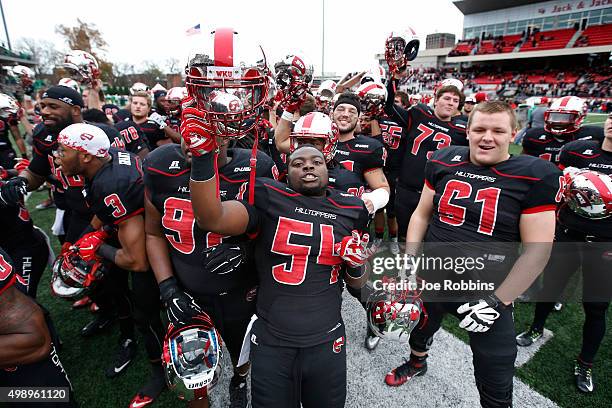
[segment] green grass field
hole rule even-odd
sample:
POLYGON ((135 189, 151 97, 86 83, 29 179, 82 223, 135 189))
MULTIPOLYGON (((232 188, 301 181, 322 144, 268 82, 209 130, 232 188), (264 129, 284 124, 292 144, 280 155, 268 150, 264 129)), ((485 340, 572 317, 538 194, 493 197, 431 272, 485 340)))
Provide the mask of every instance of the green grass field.
MULTIPOLYGON (((112 362, 117 344, 117 325, 106 333, 89 339, 79 337, 79 330, 94 316, 87 310, 72 310, 69 303, 51 296, 49 288, 50 273, 47 269, 39 287, 39 301, 49 309, 59 330, 64 346, 60 353, 61 359, 72 381, 80 404, 86 407, 125 407, 140 385, 148 378, 149 370, 143 350, 139 350, 138 360, 119 379, 107 380, 102 371, 112 362)), ((553 313, 548 321, 547 328, 554 332, 554 338, 543 347, 532 360, 519 369, 517 375, 539 392, 563 407, 608 407, 612 405, 612 336, 607 336, 599 352, 595 369, 596 393, 585 397, 576 390, 573 383, 573 361, 580 350, 582 326, 584 315, 580 304, 567 304, 560 313, 553 313)), ((47 192, 34 192, 26 203, 36 224, 49 233, 55 213, 54 209, 34 210, 35 206, 47 197, 47 192)), ((515 313, 517 331, 522 331, 531 321, 533 306, 529 304, 518 304, 515 313)), ((454 318, 444 321, 444 327, 465 341, 467 337, 454 318)), ((166 391, 154 406, 171 407, 178 405, 175 397, 166 391)), ((586 122, 602 124, 606 115, 589 115, 586 122)), ((51 236, 56 253, 59 249, 58 241, 51 236)), ((512 145, 512 153, 518 154, 521 147, 512 145)), ((608 316, 608 324, 612 326, 612 317, 608 316)))

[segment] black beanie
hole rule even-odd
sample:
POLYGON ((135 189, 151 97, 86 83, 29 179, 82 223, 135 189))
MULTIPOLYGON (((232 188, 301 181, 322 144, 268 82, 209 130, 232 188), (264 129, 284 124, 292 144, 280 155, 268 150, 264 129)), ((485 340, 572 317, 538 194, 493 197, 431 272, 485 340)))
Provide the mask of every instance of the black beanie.
POLYGON ((43 93, 42 98, 49 98, 58 100, 67 104, 71 106, 78 106, 82 108, 84 107, 84 103, 81 94, 75 90, 71 88, 64 86, 52 86, 43 93))
POLYGON ((361 110, 361 103, 358 97, 353 93, 349 91, 346 91, 341 94, 336 102, 335 101, 334 107, 334 111, 338 105, 343 104, 349 104, 354 106, 357 110, 358 114, 360 114, 361 110))

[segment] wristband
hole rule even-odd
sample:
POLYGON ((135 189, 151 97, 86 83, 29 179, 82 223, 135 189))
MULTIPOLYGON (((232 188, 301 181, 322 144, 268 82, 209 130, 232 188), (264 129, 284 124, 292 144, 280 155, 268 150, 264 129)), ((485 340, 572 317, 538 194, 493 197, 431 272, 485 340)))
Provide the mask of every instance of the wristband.
POLYGON ((179 289, 176 278, 172 276, 159 283, 160 298, 164 303, 170 299, 179 289))
POLYGON ((364 276, 365 272, 366 272, 365 268, 359 267, 355 267, 357 268, 347 266, 346 269, 346 274, 352 278, 354 279, 358 279, 364 276))
POLYGON ((114 247, 107 244, 103 244, 98 248, 97 253, 99 255, 103 258, 114 263, 115 263, 115 259, 118 249, 114 247))
POLYGON ((386 189, 382 188, 378 188, 371 192, 362 194, 362 200, 369 199, 372 203, 374 208, 374 212, 378 211, 378 210, 383 208, 388 204, 390 194, 386 189))
POLYGON ((191 172, 191 180, 199 182, 207 181, 215 177, 216 169, 216 153, 210 153, 199 156, 192 155, 191 172))
POLYGON ((285 120, 290 122, 293 121, 294 116, 294 112, 290 112, 286 110, 284 110, 281 116, 281 118, 285 120))

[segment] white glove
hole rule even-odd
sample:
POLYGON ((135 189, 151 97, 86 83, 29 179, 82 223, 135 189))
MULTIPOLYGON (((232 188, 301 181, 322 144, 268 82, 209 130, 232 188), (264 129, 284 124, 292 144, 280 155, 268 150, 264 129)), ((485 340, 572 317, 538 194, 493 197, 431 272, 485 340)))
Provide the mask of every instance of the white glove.
POLYGON ((500 315, 496 308, 500 305, 499 301, 494 295, 490 295, 485 299, 481 299, 477 301, 462 304, 456 311, 460 314, 466 314, 459 326, 460 327, 472 332, 485 332, 489 330, 500 315))
POLYGON ((148 120, 158 125, 159 129, 162 130, 167 126, 166 121, 166 117, 159 114, 160 113, 154 112, 149 116, 148 120))

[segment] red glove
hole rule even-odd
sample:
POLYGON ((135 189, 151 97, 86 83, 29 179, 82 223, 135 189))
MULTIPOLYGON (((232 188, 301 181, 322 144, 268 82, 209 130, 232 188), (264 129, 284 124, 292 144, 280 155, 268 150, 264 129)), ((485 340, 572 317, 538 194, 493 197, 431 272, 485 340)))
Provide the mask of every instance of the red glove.
POLYGON ((60 251, 60 255, 63 256, 70 252, 73 245, 72 243, 66 241, 62 246, 60 251))
POLYGON ((180 128, 180 133, 186 145, 194 157, 195 156, 201 156, 209 153, 217 149, 217 144, 212 130, 205 117, 204 113, 194 108, 187 108, 183 110, 181 118, 182 120, 180 128))
POLYGON ((8 171, 1 166, 0 167, 0 180, 4 180, 9 178, 8 171))
POLYGON ((374 253, 366 247, 369 241, 369 234, 365 232, 362 236, 357 230, 353 230, 351 236, 347 236, 342 239, 341 243, 335 243, 335 252, 351 267, 356 268, 362 266, 370 257, 374 253))
POLYGON ((285 111, 292 113, 296 112, 305 102, 308 88, 308 84, 298 81, 291 84, 285 94, 283 100, 280 105, 285 111))
POLYGON ((30 162, 31 161, 26 158, 16 158, 17 162, 14 167, 14 169, 18 171, 19 174, 29 166, 30 162))
POLYGON ((91 232, 84 235, 76 242, 74 246, 77 250, 82 259, 86 261, 91 261, 95 260, 99 258, 96 253, 99 247, 103 244, 105 240, 109 238, 109 234, 102 230, 96 230, 98 231, 91 232))

